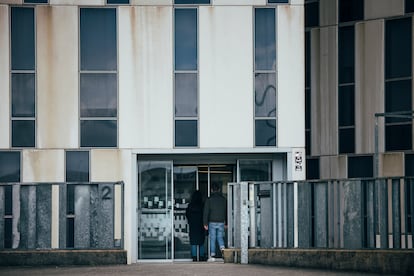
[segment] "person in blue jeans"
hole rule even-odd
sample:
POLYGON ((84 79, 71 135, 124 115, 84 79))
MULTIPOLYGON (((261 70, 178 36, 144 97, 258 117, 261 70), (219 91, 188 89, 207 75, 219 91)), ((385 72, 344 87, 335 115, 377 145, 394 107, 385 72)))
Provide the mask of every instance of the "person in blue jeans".
POLYGON ((204 227, 209 232, 210 246, 210 257, 207 261, 215 261, 216 253, 216 240, 222 253, 225 247, 224 238, 224 230, 227 225, 227 201, 220 191, 220 187, 217 183, 213 183, 210 197, 206 201, 204 205, 203 219, 204 227))

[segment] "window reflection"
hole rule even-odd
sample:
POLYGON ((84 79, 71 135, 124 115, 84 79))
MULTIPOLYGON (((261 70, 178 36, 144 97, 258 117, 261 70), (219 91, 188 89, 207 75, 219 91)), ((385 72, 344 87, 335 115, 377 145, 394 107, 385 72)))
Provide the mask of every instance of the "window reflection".
POLYGON ((117 120, 81 120, 81 147, 117 147, 117 120))
POLYGON ((255 140, 256 146, 275 146, 276 144, 276 120, 269 119, 267 120, 256 120, 255 123, 255 140))
POLYGON ((182 73, 175 75, 175 114, 177 117, 188 116, 197 116, 197 108, 198 102, 197 97, 198 99, 197 92, 197 73, 182 73))
POLYGON ((35 117, 35 74, 31 73, 23 74, 13 73, 11 78, 12 84, 12 117, 35 117))
POLYGON ((268 160, 240 160, 240 180, 243 181, 271 181, 272 179, 272 161, 268 160))
POLYGON ((269 74, 263 73, 256 73, 255 76, 255 115, 259 117, 276 117, 276 89, 275 85, 276 81, 276 77, 274 73, 269 74))
POLYGON ((0 151, 0 182, 20 182, 20 152, 16 151, 10 152, 4 151, 0 151))
POLYGON ((82 117, 117 117, 117 74, 81 74, 80 81, 80 111, 82 117))
POLYGON ((275 13, 275 9, 260 8, 255 10, 255 70, 276 70, 276 48, 275 13))
POLYGON ((35 121, 33 120, 13 120, 12 123, 12 147, 34 147, 35 145, 35 121))
POLYGON ((197 125, 197 121, 195 120, 176 120, 175 123, 175 145, 178 147, 193 147, 197 146, 198 142, 197 125))
POLYGON ((89 151, 66 151, 66 182, 74 182, 78 181, 81 182, 85 182, 89 181, 89 151))
POLYGON ((197 70, 197 9, 175 9, 175 70, 197 70))

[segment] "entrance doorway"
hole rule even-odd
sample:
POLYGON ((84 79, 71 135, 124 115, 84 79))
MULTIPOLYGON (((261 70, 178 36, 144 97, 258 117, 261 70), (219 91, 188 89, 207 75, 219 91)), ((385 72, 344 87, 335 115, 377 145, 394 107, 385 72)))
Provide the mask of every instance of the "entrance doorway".
MULTIPOLYGON (((209 195, 210 188, 213 183, 217 183, 221 188, 222 192, 226 197, 227 191, 227 183, 235 181, 235 172, 236 168, 235 164, 195 165, 175 165, 170 161, 166 162, 144 161, 139 161, 138 206, 138 260, 191 260, 189 233, 189 229, 185 213, 192 194, 195 190, 199 190, 202 194, 204 202, 209 195)), ((207 256, 208 244, 206 237, 205 244, 205 256, 207 256)))

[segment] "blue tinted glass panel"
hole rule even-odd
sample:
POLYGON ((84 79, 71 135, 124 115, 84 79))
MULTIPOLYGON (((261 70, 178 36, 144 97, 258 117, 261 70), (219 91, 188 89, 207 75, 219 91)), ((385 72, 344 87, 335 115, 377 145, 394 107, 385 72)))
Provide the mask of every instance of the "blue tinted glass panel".
POLYGON ((313 2, 311 3, 306 3, 305 6, 305 27, 314 27, 319 26, 319 2, 313 2))
POLYGON ((66 151, 66 182, 75 182, 77 181, 82 182, 89 182, 89 152, 85 151, 66 151))
POLYGON ((13 213, 13 186, 11 185, 8 185, 4 186, 4 205, 5 206, 1 206, 2 209, 4 207, 4 215, 12 215, 13 213))
POLYGON ((34 147, 35 145, 35 121, 33 120, 13 120, 12 123, 12 147, 34 147))
POLYGON ((67 199, 67 206, 66 213, 70 215, 71 214, 75 214, 75 185, 69 185, 65 186, 67 187, 66 195, 67 199))
MULTIPOLYGON (((401 80, 399 81, 392 81, 386 82, 385 89, 385 106, 386 112, 392 112, 411 111, 411 105, 412 97, 411 93, 412 81, 410 80, 401 80)), ((404 118, 391 118, 389 117, 385 119, 387 123, 398 122, 402 122, 411 121, 411 118, 406 119, 404 118)))
POLYGON ((240 160, 240 177, 241 181, 271 181, 272 179, 272 162, 267 160, 240 160))
POLYGON ((412 21, 411 17, 406 18, 386 21, 385 54, 385 73, 386 79, 392 78, 405 77, 411 77, 412 65, 412 21))
POLYGON ((351 126, 355 125, 355 100, 354 85, 350 85, 346 86, 341 86, 339 87, 338 96, 338 122, 339 126, 351 126))
POLYGON ((276 75, 273 73, 269 74, 265 73, 255 73, 255 117, 276 117, 276 75))
POLYGON ((175 70, 197 70, 197 9, 175 9, 175 70))
POLYGON ((117 117, 117 74, 102 74, 81 74, 80 79, 80 109, 81 117, 117 117))
POLYGON ((404 124, 402 125, 394 125, 386 126, 385 132, 386 151, 403 150, 412 150, 412 125, 410 124, 404 124))
POLYGON ((312 180, 313 179, 318 179, 320 178, 319 167, 319 159, 316 158, 306 159, 306 179, 312 180))
POLYGON ((191 117, 191 116, 195 117, 198 113, 197 108, 198 104, 197 81, 197 74, 193 73, 181 73, 179 74, 175 74, 175 116, 180 117, 191 117))
POLYGON ((117 29, 116 20, 116 9, 83 8, 80 11, 80 44, 81 66, 81 70, 117 70, 117 60, 116 27, 117 29))
POLYGON ((289 3, 289 0, 268 0, 268 3, 289 3))
POLYGON ((339 153, 354 153, 355 151, 355 129, 353 128, 347 128, 345 129, 339 129, 339 153))
POLYGON ((11 78, 12 84, 12 117, 35 117, 35 74, 29 73, 28 74, 24 73, 23 74, 17 73, 13 73, 11 78))
POLYGON ((4 248, 12 248, 13 238, 13 218, 5 218, 4 221, 4 248))
POLYGON ((306 130, 305 133, 305 144, 306 156, 311 155, 311 132, 310 130, 306 130))
POLYGON ((0 182, 20 182, 20 152, 12 152, 0 151, 0 182))
POLYGON ((352 157, 348 157, 348 178, 352 178, 373 177, 373 157, 371 156, 350 156, 352 157))
POLYGON ((12 70, 35 70, 35 43, 34 20, 34 9, 30 8, 12 7, 11 10, 11 64, 12 70))
POLYGON ((129 0, 107 0, 107 4, 129 4, 129 0))
POLYGON ((255 10, 255 70, 275 70, 276 66, 276 51, 275 16, 275 9, 271 8, 259 8, 255 10))
POLYGON ((74 231, 75 227, 74 218, 67 218, 66 223, 66 247, 69 248, 73 248, 74 246, 74 235, 75 237, 74 231))
POLYGON ((175 146, 178 147, 196 147, 198 144, 198 131, 197 127, 198 123, 197 120, 176 120, 175 123, 175 146))
POLYGON ((354 43, 355 39, 354 33, 354 26, 348 26, 346 27, 340 27, 338 37, 339 42, 338 47, 338 64, 339 84, 349 83, 353 83, 355 79, 355 47, 354 43))
POLYGON ((359 20, 363 20, 364 16, 364 1, 362 0, 339 0, 339 21, 342 22, 354 21, 359 20))
POLYGON ((210 0, 175 0, 174 3, 177 4, 210 4, 210 0))
POLYGON ((48 3, 48 0, 24 0, 24 3, 35 3, 33 4, 40 3, 48 3))
POLYGON ((81 147, 117 147, 117 120, 81 120, 81 147))
POLYGON ((276 120, 256 120, 255 123, 255 142, 256 146, 276 146, 276 120))

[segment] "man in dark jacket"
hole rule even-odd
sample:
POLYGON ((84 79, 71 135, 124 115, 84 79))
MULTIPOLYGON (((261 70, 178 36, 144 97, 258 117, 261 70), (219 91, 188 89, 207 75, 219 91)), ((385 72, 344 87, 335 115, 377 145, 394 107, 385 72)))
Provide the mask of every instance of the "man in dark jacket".
POLYGON ((203 219, 204 228, 209 231, 210 241, 210 256, 211 258, 207 261, 215 261, 216 249, 216 239, 221 251, 225 248, 224 239, 224 228, 227 227, 227 202, 225 197, 221 194, 219 185, 217 183, 213 183, 212 188, 212 192, 210 196, 206 201, 204 206, 203 219))

